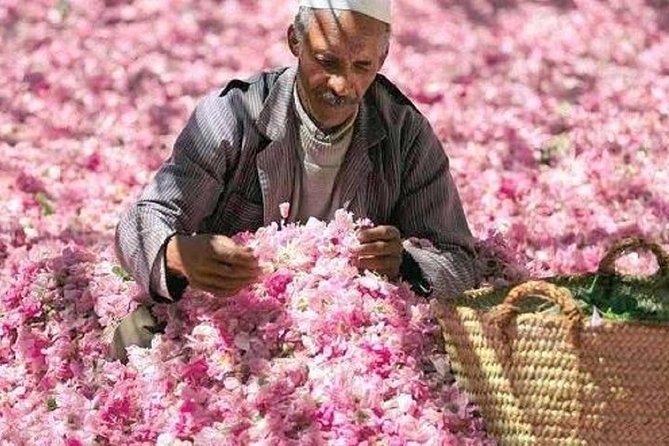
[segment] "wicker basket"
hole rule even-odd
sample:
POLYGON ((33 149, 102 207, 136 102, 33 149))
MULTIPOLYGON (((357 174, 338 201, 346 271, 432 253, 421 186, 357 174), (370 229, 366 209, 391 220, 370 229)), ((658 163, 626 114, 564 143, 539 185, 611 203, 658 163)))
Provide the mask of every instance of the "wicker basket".
POLYGON ((665 311, 669 272, 668 256, 656 245, 636 239, 626 240, 614 247, 604 259, 598 273, 551 280, 566 287, 543 281, 526 282, 509 290, 488 289, 473 291, 450 304, 435 303, 435 309, 457 380, 479 406, 491 436, 503 444, 608 445, 669 445, 669 322, 658 319, 651 322, 602 320, 597 326, 590 323, 572 294, 592 289, 592 281, 599 280, 612 295, 638 290, 644 303, 641 307, 656 312, 665 311), (618 275, 614 270, 615 259, 627 249, 649 248, 656 254, 660 268, 656 276, 642 278, 618 275), (531 311, 538 299, 550 302, 561 309, 556 313, 531 311))

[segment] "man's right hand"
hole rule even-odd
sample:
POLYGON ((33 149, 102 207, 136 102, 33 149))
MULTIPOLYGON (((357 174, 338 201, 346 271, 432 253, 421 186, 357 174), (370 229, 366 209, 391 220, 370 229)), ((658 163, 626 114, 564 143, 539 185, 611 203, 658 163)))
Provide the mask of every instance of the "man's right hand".
POLYGON ((245 287, 256 281, 261 272, 258 262, 251 249, 237 245, 232 239, 221 235, 204 234, 191 236, 176 234, 169 241, 166 248, 166 262, 168 273, 185 277, 192 287, 223 297, 232 296, 245 287))

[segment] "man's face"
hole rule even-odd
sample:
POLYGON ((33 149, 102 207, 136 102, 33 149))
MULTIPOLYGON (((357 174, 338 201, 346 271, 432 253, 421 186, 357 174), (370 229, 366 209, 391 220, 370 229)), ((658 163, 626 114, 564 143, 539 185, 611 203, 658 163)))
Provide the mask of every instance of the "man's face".
POLYGON ((298 80, 303 104, 312 118, 325 130, 334 128, 344 123, 352 116, 385 60, 386 42, 386 25, 365 15, 349 11, 341 11, 337 16, 328 10, 315 10, 303 40, 299 42, 292 26, 289 30, 289 42, 293 53, 298 59, 298 80))

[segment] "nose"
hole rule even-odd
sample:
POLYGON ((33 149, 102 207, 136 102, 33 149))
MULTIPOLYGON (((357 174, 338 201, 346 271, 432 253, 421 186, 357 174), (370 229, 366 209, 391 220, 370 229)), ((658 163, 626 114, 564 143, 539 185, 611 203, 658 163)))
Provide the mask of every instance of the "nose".
POLYGON ((347 75, 343 73, 341 74, 335 74, 331 75, 328 81, 328 86, 334 94, 341 97, 350 96, 352 92, 352 85, 347 75))

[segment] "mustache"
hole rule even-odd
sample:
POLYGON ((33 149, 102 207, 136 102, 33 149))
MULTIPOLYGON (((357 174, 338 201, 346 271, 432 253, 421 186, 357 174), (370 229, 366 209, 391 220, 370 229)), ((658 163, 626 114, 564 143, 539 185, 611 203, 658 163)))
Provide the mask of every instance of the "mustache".
POLYGON ((331 106, 334 107, 353 106, 358 104, 358 99, 354 96, 340 96, 328 90, 318 93, 319 99, 331 106))

